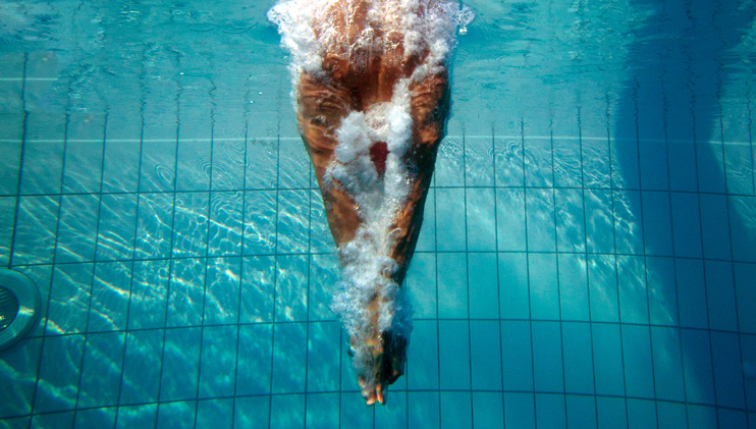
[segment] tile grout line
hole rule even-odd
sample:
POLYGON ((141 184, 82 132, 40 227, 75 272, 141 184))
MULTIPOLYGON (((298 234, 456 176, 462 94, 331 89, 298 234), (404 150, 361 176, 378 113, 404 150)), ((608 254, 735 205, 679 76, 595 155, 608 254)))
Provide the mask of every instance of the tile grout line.
MULTIPOLYGON (((17 228, 21 202, 21 193, 23 174, 23 168, 26 151, 29 112, 26 105, 26 80, 22 80, 21 93, 23 116, 21 134, 21 141, 19 159, 19 165, 17 177, 14 214, 13 227, 11 234, 8 255, 8 270, 13 266, 14 246, 16 239, 17 228)), ((28 62, 28 53, 24 53, 23 70, 23 76, 26 77, 28 62)))

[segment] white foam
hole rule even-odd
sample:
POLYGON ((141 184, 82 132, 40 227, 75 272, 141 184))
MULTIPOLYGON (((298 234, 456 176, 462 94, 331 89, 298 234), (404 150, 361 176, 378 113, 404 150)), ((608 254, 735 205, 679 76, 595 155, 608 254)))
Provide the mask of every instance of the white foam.
POLYGON ((296 87, 301 72, 320 76, 324 52, 348 60, 366 47, 374 56, 393 47, 397 34, 401 36, 405 56, 423 52, 427 54, 410 77, 401 79, 394 84, 391 101, 370 105, 366 111, 353 111, 343 118, 335 133, 338 143, 334 158, 326 170, 324 180, 325 186, 334 186, 336 182, 345 189, 356 202, 362 223, 353 240, 339 249, 342 266, 341 279, 331 309, 340 316, 351 336, 357 339, 353 364, 370 385, 373 381, 369 366, 372 357, 364 342, 375 335, 367 308, 370 301, 379 296, 378 331, 390 330, 407 338, 411 330, 411 309, 403 289, 392 279, 399 267, 390 257, 398 231, 391 229, 396 216, 403 206, 410 192, 414 176, 409 173, 408 161, 402 158, 411 147, 412 125, 409 85, 442 69, 455 44, 455 32, 459 28, 461 33, 474 16, 469 9, 452 0, 281 0, 268 14, 269 19, 278 25, 283 45, 292 55, 291 72, 296 87), (366 23, 360 34, 351 36, 336 30, 331 23, 334 17, 343 15, 348 22, 356 7, 368 6, 366 23), (370 146, 384 141, 388 150, 383 178, 377 171, 370 157, 370 146))

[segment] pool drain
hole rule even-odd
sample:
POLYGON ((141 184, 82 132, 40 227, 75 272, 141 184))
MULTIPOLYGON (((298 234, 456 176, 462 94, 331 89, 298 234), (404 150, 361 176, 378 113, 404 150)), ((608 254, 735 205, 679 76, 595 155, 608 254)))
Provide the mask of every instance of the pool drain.
POLYGON ((32 328, 39 318, 41 303, 39 290, 27 276, 21 273, 5 269, 0 269, 0 350, 6 349, 22 338, 32 328))

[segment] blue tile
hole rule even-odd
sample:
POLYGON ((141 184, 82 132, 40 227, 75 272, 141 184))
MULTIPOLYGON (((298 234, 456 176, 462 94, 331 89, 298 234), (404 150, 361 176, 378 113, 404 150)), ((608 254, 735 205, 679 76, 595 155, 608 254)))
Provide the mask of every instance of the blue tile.
POLYGON ((752 335, 740 335, 741 349, 743 365, 743 370, 745 386, 746 406, 748 410, 752 410, 756 409, 756 336, 752 335))
POLYGON ((558 254, 558 278, 560 295, 559 304, 561 308, 561 320, 589 321, 590 317, 590 307, 586 260, 584 255, 574 254, 558 254))
POLYGON ((715 401, 714 386, 714 379, 711 352, 711 346, 708 333, 702 331, 682 329, 681 336, 683 351, 683 365, 685 369, 685 377, 686 397, 688 401, 694 403, 714 405, 715 401))
POLYGON ((176 164, 176 139, 158 140, 147 141, 150 139, 148 130, 145 128, 145 136, 141 154, 141 168, 139 182, 139 192, 158 192, 173 191, 175 178, 176 164))
POLYGON ((314 254, 309 256, 310 260, 308 303, 308 316, 309 320, 333 320, 336 316, 330 309, 332 297, 336 289, 339 278, 339 264, 337 256, 333 254, 319 255, 314 254))
POLYGON ((454 374, 448 377, 440 377, 441 389, 470 389, 471 384, 470 361, 470 346, 469 327, 468 322, 462 321, 439 321, 439 334, 440 342, 439 344, 440 374, 454 374))
POLYGON ((128 329, 161 328, 165 326, 167 294, 169 279, 169 267, 170 261, 166 260, 134 262, 132 273, 130 301, 128 315, 128 329))
POLYGON ((521 321, 501 322, 502 360, 503 364, 504 390, 518 390, 520 391, 533 389, 533 358, 531 352, 531 331, 530 322, 521 321))
POLYGON ((523 144, 519 137, 513 138, 497 139, 494 149, 496 186, 524 186, 524 167, 523 144))
POLYGON ((0 197, 0 266, 4 266, 8 265, 10 256, 10 250, 15 218, 16 202, 17 201, 15 197, 0 197))
POLYGON ((465 191, 462 189, 455 188, 453 189, 436 189, 436 227, 438 232, 437 239, 437 246, 439 251, 462 251, 466 250, 466 230, 462 227, 465 223, 466 205, 459 202, 465 201, 465 191))
POLYGON ((78 394, 77 408, 110 406, 117 405, 121 379, 121 373, 123 361, 123 351, 125 340, 125 333, 105 333, 103 334, 88 334, 86 342, 82 366, 82 371, 78 394))
POLYGON ((594 323, 592 328, 595 382, 596 388, 596 393, 600 395, 607 395, 624 396, 625 388, 625 382, 623 374, 622 359, 622 346, 620 338, 620 329, 618 325, 602 324, 598 324, 594 323))
POLYGON ((712 142, 703 142, 699 141, 697 144, 697 161, 699 190, 703 192, 722 193, 726 193, 724 164, 723 159, 724 153, 721 141, 716 143, 712 142))
POLYGON ((556 251, 556 230, 554 210, 554 195, 552 189, 526 189, 525 197, 526 201, 527 242, 529 251, 556 251))
POLYGON ((149 427, 153 426, 156 420, 157 404, 149 404, 145 405, 131 406, 123 407, 119 407, 117 414, 116 429, 125 429, 139 427, 149 427))
POLYGON ((232 375, 237 362, 237 326, 215 326, 213 327, 205 327, 202 336, 202 345, 199 384, 199 398, 228 397, 234 395, 234 379, 232 375))
POLYGON ((277 187, 278 183, 278 143, 274 140, 257 140, 251 139, 247 141, 246 150, 246 180, 245 189, 273 189, 277 187))
MULTIPOLYGON (((331 252, 334 248, 334 241, 328 225, 324 206, 322 196, 319 190, 310 190, 310 218, 309 216, 310 227, 309 233, 310 237, 310 251, 314 253, 322 253, 331 252)), ((426 204, 425 218, 416 250, 432 250, 432 246, 428 245, 429 238, 427 236, 430 232, 432 241, 435 235, 435 219, 432 212, 433 204, 430 199, 434 193, 430 191, 429 200, 426 204)), ((268 228, 270 239, 264 241, 260 232, 253 232, 259 243, 272 243, 275 232, 271 219, 268 223, 268 228)), ((266 220, 264 216, 260 216, 258 222, 266 220)), ((270 201, 274 204, 275 198, 271 196, 270 201)), ((263 253, 273 253, 270 251, 263 253)), ((274 210, 270 209, 275 214, 274 210)))
POLYGON ((610 145, 611 158, 612 181, 614 188, 625 189, 638 189, 640 186, 640 170, 638 155, 638 145, 633 129, 633 135, 626 135, 621 131, 622 134, 615 136, 610 145))
POLYGON ((472 388, 476 390, 502 390, 501 346, 499 341, 500 337, 500 326, 498 321, 470 321, 470 347, 472 367, 472 388))
MULTIPOLYGON (((586 214, 585 221, 587 244, 587 249, 589 253, 614 253, 615 249, 615 231, 616 223, 619 218, 613 218, 612 209, 612 192, 603 190, 584 190, 585 209, 586 214)), ((617 230, 617 241, 628 232, 624 230, 617 230)))
POLYGON ((85 333, 92 284, 93 264, 60 265, 55 268, 50 293, 47 324, 45 328, 48 335, 75 333, 85 333))
POLYGON ((196 427, 211 427, 219 429, 231 429, 233 418, 233 399, 217 399, 213 400, 207 400, 199 401, 197 406, 196 427))
POLYGON ((308 339, 307 378, 307 391, 312 392, 330 392, 339 391, 340 358, 347 360, 347 356, 339 356, 341 339, 342 335, 340 322, 314 322, 309 325, 308 339))
POLYGON ((99 213, 100 202, 97 195, 65 195, 61 197, 60 219, 58 226, 55 259, 56 263, 77 262, 89 262, 94 260, 95 254, 95 244, 97 237, 97 220, 99 213))
MULTIPOLYGON (((21 150, 20 133, 18 138, 12 139, 17 141, 0 141, 0 195, 15 195, 18 190, 19 171, 21 167, 21 150)), ((0 139, 6 138, 1 129, 0 131, 0 139)), ((20 130, 20 122, 19 127, 20 130)))
POLYGON ((724 409, 718 409, 718 421, 719 427, 724 428, 744 428, 748 426, 748 418, 745 412, 743 411, 724 409))
POLYGON ((679 401, 684 401, 685 397, 685 390, 684 377, 682 363, 681 346, 679 330, 675 328, 657 327, 651 327, 652 356, 654 373, 656 398, 660 400, 679 401))
POLYGON ((164 258, 170 256, 172 235, 173 208, 173 196, 169 194, 139 194, 138 213, 134 258, 164 258))
POLYGON ((278 187, 282 189, 305 188, 309 187, 311 168, 310 161, 306 151, 299 139, 283 140, 279 141, 280 149, 278 155, 278 187))
POLYGON ((155 330, 128 332, 126 339, 125 350, 121 380, 120 405, 153 402, 157 401, 162 361, 161 356, 161 349, 163 342, 163 332, 155 330))
POLYGON ((717 417, 717 409, 713 407, 694 405, 688 405, 688 420, 690 429, 706 429, 716 427, 718 426, 717 417))
POLYGON ((649 327, 637 325, 622 325, 621 329, 622 340, 623 360, 625 376, 626 394, 631 397, 648 398, 654 398, 656 393, 655 390, 651 341, 649 327))
POLYGON ((533 359, 535 384, 535 390, 541 392, 564 392, 564 365, 562 359, 562 341, 560 329, 560 324, 557 322, 532 322, 533 359))
POLYGON ((59 204, 58 197, 20 197, 13 247, 12 261, 13 265, 22 265, 40 263, 49 263, 53 261, 59 204))
POLYGON ((135 241, 134 235, 137 222, 137 196, 133 194, 102 195, 99 216, 97 254, 97 260, 112 260, 129 259, 133 257, 135 241))
POLYGON ((708 259, 731 259, 731 255, 730 251, 731 247, 729 230, 727 227, 727 201, 726 196, 720 195, 704 194, 700 194, 701 219, 702 227, 704 257, 708 259))
POLYGON ((244 113, 240 109, 218 110, 215 120, 213 135, 214 139, 213 150, 213 165, 212 188, 216 190, 233 190, 242 189, 244 185, 244 173, 246 150, 246 142, 244 138, 244 130, 229 130, 225 128, 239 124, 243 125, 237 118, 242 119, 244 113))
POLYGON ((537 425, 541 427, 548 427, 553 428, 566 427, 566 407, 564 395, 550 394, 535 394, 536 406, 536 417, 537 425))
POLYGON ((40 292, 42 303, 40 313, 40 318, 39 322, 35 324, 27 335, 27 337, 37 337, 42 336, 45 329, 48 313, 48 304, 51 288, 53 272, 53 265, 40 265, 34 266, 18 267, 14 269, 27 275, 36 285, 40 292))
POLYGON ((208 129, 204 130, 203 137, 195 137, 194 135, 186 136, 182 125, 177 148, 176 183, 176 191, 205 191, 210 189, 211 164, 210 163, 211 150, 210 133, 210 124, 202 124, 208 129))
POLYGON ((104 428, 111 428, 115 426, 116 420, 116 407, 111 408, 101 408, 86 410, 77 410, 74 423, 74 428, 79 429, 86 429, 95 427, 104 428))
POLYGON ((472 409, 475 427, 484 428, 491 428, 504 427, 503 404, 503 394, 500 392, 473 392, 472 409))
POLYGON ((123 330, 126 326, 126 321, 131 284, 132 272, 132 262, 114 262, 112 263, 99 263, 95 265, 94 278, 91 295, 91 305, 89 311, 87 332, 123 330))
POLYGON ((205 289, 203 323, 207 325, 237 323, 239 319, 239 306, 241 271, 241 258, 216 258, 208 260, 205 289))
POLYGON ((648 324, 649 320, 648 307, 648 293, 646 283, 646 269, 643 257, 627 256, 617 256, 617 275, 621 321, 624 323, 643 323, 648 324))
POLYGON ((193 427, 195 422, 196 401, 177 401, 179 402, 160 403, 158 406, 156 425, 157 428, 175 428, 179 427, 184 428, 193 427))
POLYGON ((64 144, 64 117, 47 117, 39 115, 30 115, 26 123, 27 131, 24 151, 20 189, 22 194, 55 194, 60 192, 63 170, 64 144), (34 131, 38 130, 41 134, 34 131))
POLYGON ((243 194, 240 192, 215 192, 211 194, 210 205, 210 225, 208 245, 208 254, 213 256, 230 255, 240 255, 242 251, 243 209, 243 194))
POLYGON ((670 199, 669 193, 665 192, 642 192, 643 206, 643 228, 646 251, 647 255, 668 256, 673 256, 673 244, 671 228, 670 199))
POLYGON ((536 425, 535 416, 535 408, 534 395, 531 393, 504 393, 504 415, 505 427, 528 429, 531 428, 535 429, 536 425))
POLYGON ((288 190, 278 192, 278 196, 276 224, 277 231, 276 238, 276 247, 275 249, 277 253, 303 253, 308 251, 309 239, 308 233, 309 229, 308 223, 309 219, 310 193, 308 190, 288 190))
POLYGON ((268 324, 256 324, 254 325, 243 325, 239 327, 239 345, 238 355, 244 361, 237 367, 236 386, 236 395, 265 394, 270 392, 270 371, 261 369, 271 368, 272 356, 272 326, 268 324))
POLYGON ((552 166, 553 157, 551 149, 551 141, 548 139, 534 137, 530 138, 526 137, 524 143, 525 186, 530 187, 552 187, 554 179, 553 164, 552 166))
POLYGON ((168 291, 168 308, 166 325, 171 327, 190 326, 196 326, 202 324, 203 310, 203 304, 206 264, 206 259, 173 259, 171 266, 171 276, 168 291))
POLYGON ((586 241, 586 227, 583 195, 583 191, 578 189, 554 189, 555 202, 557 249, 562 252, 585 252, 586 241))
POLYGON ((667 150, 666 143, 662 141, 648 140, 642 140, 639 144, 640 169, 641 177, 641 186, 643 190, 661 190, 668 189, 667 150))
POLYGON ((724 145, 724 163, 726 171, 727 192, 731 194, 737 194, 754 195, 754 168, 752 154, 752 147, 747 143, 732 142, 724 145))
MULTIPOLYGON (((496 189, 496 213, 497 217, 496 221, 497 229, 496 233, 498 248, 499 251, 525 251, 527 244, 526 224, 525 215, 525 195, 523 189, 496 189)), ((443 227, 439 223, 438 228, 443 227)))
MULTIPOLYGON (((583 175, 581 159, 581 147, 574 140, 558 136, 554 136, 552 144, 553 147, 555 183, 555 187, 583 187, 583 175)), ((597 144, 599 151, 603 148, 603 145, 597 144)))
POLYGON ((685 429, 689 427, 687 419, 686 408, 685 404, 681 403, 675 403, 659 401, 657 403, 657 408, 658 424, 659 428, 668 429, 685 429))
POLYGON ((598 427, 602 429, 608 428, 611 429, 627 429, 627 412, 625 398, 607 397, 596 397, 596 403, 598 422, 598 427))
POLYGON ((468 186, 494 186, 494 171, 493 166, 494 160, 493 145, 492 138, 468 138, 465 143, 465 184, 468 186))
POLYGON ((274 343, 272 369, 272 393, 296 393, 305 391, 305 378, 307 346, 307 325, 303 323, 288 323, 275 325, 274 332, 274 343))
POLYGON ((439 388, 439 368, 438 355, 439 351, 438 342, 438 328, 436 320, 415 320, 413 323, 413 331, 410 345, 408 349, 407 366, 407 382, 410 389, 415 390, 431 390, 439 388))
POLYGON ((593 356, 591 340, 591 325, 584 323, 563 323, 562 327, 565 380, 565 391, 572 393, 593 394, 594 390, 593 356))
MULTIPOLYGON (((610 188, 612 184, 611 178, 610 147, 609 142, 604 138, 593 139, 583 138, 581 142, 582 148, 582 158, 577 153, 578 160, 582 159, 582 168, 583 186, 590 188, 610 188)), ((562 162, 570 162, 568 159, 562 162)), ((579 182, 575 185, 580 186, 579 182)))
POLYGON ((437 255, 438 270, 438 309, 439 317, 448 318, 463 318, 468 317, 469 311, 467 278, 467 255, 460 253, 442 253, 437 255))
MULTIPOLYGON (((497 272, 497 263, 496 254, 492 253, 479 253, 473 254, 471 252, 468 256, 468 285, 470 304, 470 318, 474 318, 495 319, 499 317, 499 300, 497 272)), ((425 278, 433 278, 431 276, 425 278)))
POLYGON ((464 185, 465 175, 465 170, 463 166, 464 144, 459 138, 447 137, 441 144, 439 148, 435 165, 435 169, 434 178, 436 186, 460 186, 464 185))
POLYGON ((270 413, 269 417, 270 421, 270 429, 285 429, 297 427, 304 427, 305 419, 305 399, 304 395, 278 395, 271 398, 270 413))
MULTIPOLYGON (((439 414, 440 406, 439 392, 409 392, 409 396, 408 401, 409 405, 408 414, 408 429, 440 429, 440 418, 439 414)), ((479 401, 482 405, 486 405, 485 398, 479 401)), ((479 413, 486 413, 489 409, 484 409, 483 411, 479 411, 479 413)), ((474 412, 480 408, 476 409, 474 403, 474 412)), ((503 421, 499 427, 503 427, 503 421)))
MULTIPOLYGON (((374 427, 374 412, 365 412, 366 406, 365 401, 361 396, 358 391, 344 393, 341 395, 340 426, 344 428, 348 428, 352 427, 357 428, 365 428, 374 427)), ((438 397, 437 392, 435 397, 438 397)))
POLYGON ((275 292, 275 321, 306 321, 308 316, 308 256, 281 256, 277 258, 275 292))
MULTIPOLYGON (((276 227, 277 211, 276 192, 248 191, 245 197, 244 222, 245 227, 244 234, 244 255, 258 254, 271 254, 275 253, 276 245, 276 227)), ((330 233, 328 237, 330 241, 330 233)))
POLYGON ((696 146, 688 142, 681 143, 679 142, 669 142, 668 149, 669 158, 675 161, 669 163, 670 185, 670 190, 681 191, 697 191, 696 146))
POLYGON ((165 331, 165 341, 162 361, 171 363, 163 367, 160 382, 160 401, 168 401, 194 399, 197 397, 197 386, 199 374, 201 339, 201 332, 199 328, 182 328, 180 329, 169 329, 165 331))
POLYGON ((672 211, 672 234, 674 238, 674 247, 675 255, 681 257, 702 257, 701 224, 699 214, 699 206, 698 195, 687 193, 671 193, 672 211))
POLYGON ((175 210, 173 226, 172 257, 188 256, 192 257, 205 256, 207 252, 209 201, 209 193, 199 192, 197 193, 177 193, 175 197, 175 210))
POLYGON ((568 395, 567 394, 566 403, 567 427, 574 428, 579 427, 577 428, 593 429, 597 428, 596 413, 596 401, 595 397, 588 396, 568 395))
POLYGON ((730 220, 730 227, 732 234, 732 245, 733 259, 737 261, 750 262, 756 262, 756 234, 749 221, 756 216, 756 198, 752 197, 739 197, 729 196, 730 208, 729 207, 730 220))
POLYGON ((738 331, 737 307, 733 274, 733 267, 731 262, 711 261, 705 261, 705 275, 709 324, 709 328, 716 329, 734 331, 738 331))
POLYGON ((603 322, 615 322, 619 321, 618 294, 616 264, 615 257, 611 255, 597 255, 588 257, 588 278, 590 301, 591 320, 603 322))
POLYGON ((3 364, 0 368, 0 377, 4 382, 4 397, 0 407, 0 422, 13 416, 26 415, 30 413, 37 375, 39 358, 41 352, 42 338, 22 340, 12 347, 3 351, 3 364))
POLYGON ((273 320, 274 302, 274 295, 276 264, 275 258, 271 256, 263 256, 261 257, 245 257, 243 260, 243 266, 242 275, 244 287, 242 287, 239 319, 241 323, 256 322, 270 322, 273 320))
POLYGON ((526 254, 517 253, 503 253, 498 255, 499 273, 499 284, 500 302, 501 308, 500 313, 500 317, 504 319, 526 319, 530 318, 530 303, 526 254))
POLYGON ((741 409, 745 409, 745 393, 743 381, 743 363, 741 355, 740 341, 737 334, 720 332, 711 332, 711 346, 713 361, 715 388, 717 405, 720 406, 741 409))
POLYGON ((530 254, 528 259, 529 267, 530 298, 531 312, 531 317, 535 319, 541 319, 558 320, 560 317, 559 286, 557 272, 556 255, 552 254, 530 254))
POLYGON ((648 298, 649 300, 650 320, 652 324, 663 325, 679 325, 678 304, 678 298, 675 271, 675 260, 671 258, 663 258, 647 257, 646 272, 649 294, 648 298))
POLYGON ((440 420, 441 428, 457 428, 461 429, 468 428, 472 428, 472 406, 470 396, 471 392, 450 392, 442 391, 440 394, 440 420))
POLYGON ((239 429, 267 429, 269 426, 269 409, 270 396, 264 396, 254 397, 239 397, 235 398, 234 417, 234 428, 239 429))
POLYGON ((29 427, 38 428, 58 428, 73 427, 75 414, 72 410, 69 412, 65 412, 37 415, 33 416, 29 427))
POLYGON ((634 399, 628 399, 627 404, 628 420, 630 429, 644 429, 657 427, 656 410, 656 405, 655 401, 634 399))
MULTIPOLYGON (((314 429, 316 428, 329 429, 339 427, 339 393, 334 394, 311 394, 307 396, 306 423, 305 427, 314 429)), ((393 396, 388 402, 389 405, 393 403, 393 396)))
POLYGON ((101 188, 102 170, 104 150, 104 116, 95 114, 73 114, 69 117, 66 149, 64 163, 65 167, 63 175, 62 192, 67 193, 99 192, 101 188))
POLYGON ((44 340, 40 364, 39 379, 45 381, 37 384, 33 409, 34 413, 42 413, 72 410, 76 407, 77 391, 79 385, 80 369, 84 344, 84 337, 79 335, 49 337, 44 340))
MULTIPOLYGON (((103 166, 104 168, 103 173, 102 192, 135 192, 138 190, 140 153, 141 145, 139 139, 139 131, 137 128, 135 136, 131 137, 135 140, 106 140, 103 166)), ((112 134, 109 126, 108 137, 112 134)))
POLYGON ((753 286, 756 282, 756 265, 752 264, 735 263, 734 268, 738 322, 738 328, 741 333, 756 333, 756 315, 752 310, 756 305, 756 290, 753 286))
MULTIPOLYGON (((623 191, 614 190, 613 194, 614 222, 615 246, 616 252, 620 254, 626 254, 641 255, 645 253, 645 249, 643 239, 644 236, 641 221, 640 214, 641 201, 640 192, 627 190, 623 191)), ((590 212, 586 207, 586 213, 590 212)))
POLYGON ((493 188, 482 188, 480 189, 468 189, 466 193, 466 211, 467 243, 467 249, 473 251, 492 251, 496 250, 496 235, 491 233, 496 228, 495 203, 495 196, 493 188))
POLYGON ((395 391, 389 391, 386 397, 386 405, 375 408, 375 416, 374 423, 375 427, 407 428, 407 413, 406 409, 407 399, 406 392, 397 390, 395 391))
POLYGON ((707 305, 706 286, 704 278, 705 271, 703 261, 698 260, 677 259, 676 266, 677 287, 679 292, 678 297, 679 314, 681 326, 695 328, 708 328, 708 314, 707 305))

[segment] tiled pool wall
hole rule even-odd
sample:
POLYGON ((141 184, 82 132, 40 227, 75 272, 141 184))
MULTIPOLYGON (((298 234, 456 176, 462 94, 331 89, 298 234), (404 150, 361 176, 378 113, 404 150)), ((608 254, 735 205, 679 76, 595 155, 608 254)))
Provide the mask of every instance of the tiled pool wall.
POLYGON ((43 318, 27 339, 0 354, 0 427, 415 427, 690 427, 754 427, 756 423, 756 209, 751 103, 718 102, 715 108, 672 97, 659 97, 655 84, 639 82, 629 98, 613 94, 573 106, 502 107, 495 120, 477 120, 472 113, 455 113, 439 156, 420 241, 407 281, 415 310, 407 373, 390 389, 387 407, 365 408, 347 357, 345 336, 327 305, 338 275, 337 262, 309 162, 296 132, 287 91, 264 99, 255 87, 229 98, 209 79, 146 72, 129 103, 88 109, 73 83, 58 75, 52 54, 6 55, 0 78, 0 265, 29 274, 43 293, 43 318))

